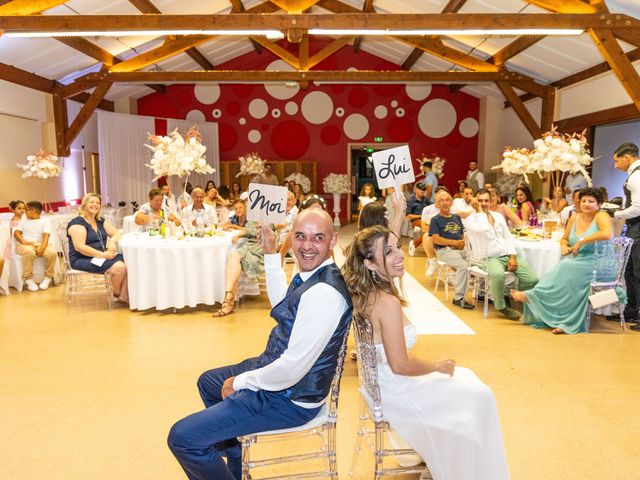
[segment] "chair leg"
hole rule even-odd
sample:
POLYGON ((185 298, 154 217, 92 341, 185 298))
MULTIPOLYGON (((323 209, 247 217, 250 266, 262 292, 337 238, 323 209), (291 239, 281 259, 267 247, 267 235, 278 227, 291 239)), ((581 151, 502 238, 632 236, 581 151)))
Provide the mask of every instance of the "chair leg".
POLYGON ((374 480, 379 480, 382 476, 382 471, 384 467, 383 463, 384 459, 383 451, 384 449, 384 431, 383 427, 379 421, 375 425, 375 459, 374 480))
POLYGON ((250 467, 250 445, 254 442, 255 438, 254 436, 247 436, 243 438, 241 447, 242 447, 241 459, 242 467, 242 480, 251 480, 250 467))
POLYGON ((620 319, 620 323, 624 333, 625 332, 627 331, 626 323, 624 315, 624 305, 618 303, 619 313, 620 319))
POLYGON ((485 320, 488 316, 488 303, 490 292, 489 284, 488 282, 488 278, 484 278, 483 281, 484 300, 483 313, 485 320))
POLYGON ((365 431, 366 427, 366 406, 363 399, 360 394, 359 404, 360 402, 360 409, 358 430, 350 467, 348 472, 349 476, 354 476, 354 470, 358 460, 360 451, 361 451, 363 438, 366 433, 365 431))

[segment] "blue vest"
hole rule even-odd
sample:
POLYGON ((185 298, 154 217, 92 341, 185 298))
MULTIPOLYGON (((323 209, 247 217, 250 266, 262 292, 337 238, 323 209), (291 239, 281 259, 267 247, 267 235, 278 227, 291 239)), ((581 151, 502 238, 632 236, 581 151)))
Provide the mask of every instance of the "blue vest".
POLYGON ((352 313, 352 303, 344 280, 338 268, 334 263, 323 267, 318 270, 302 284, 296 288, 292 282, 284 299, 272 309, 271 316, 278 322, 270 334, 265 351, 258 358, 258 368, 268 365, 280 357, 287 348, 301 296, 310 288, 319 283, 325 283, 333 287, 343 296, 348 306, 326 346, 312 367, 299 382, 283 392, 290 400, 306 403, 318 403, 323 401, 329 393, 336 368, 341 346, 350 326, 352 313))

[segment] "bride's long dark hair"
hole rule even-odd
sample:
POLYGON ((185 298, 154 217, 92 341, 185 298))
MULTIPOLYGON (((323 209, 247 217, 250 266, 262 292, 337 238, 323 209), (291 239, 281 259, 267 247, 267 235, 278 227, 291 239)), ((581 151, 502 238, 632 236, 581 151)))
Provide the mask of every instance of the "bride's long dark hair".
POLYGON ((382 251, 384 252, 388 244, 389 235, 393 233, 387 228, 379 225, 367 228, 357 233, 352 244, 348 248, 347 257, 341 271, 353 301, 353 319, 359 322, 366 318, 367 308, 374 304, 377 294, 381 291, 394 296, 400 301, 401 305, 405 306, 406 302, 391 278, 384 263, 384 276, 370 270, 364 264, 365 258, 374 262, 376 242, 382 238, 382 251))

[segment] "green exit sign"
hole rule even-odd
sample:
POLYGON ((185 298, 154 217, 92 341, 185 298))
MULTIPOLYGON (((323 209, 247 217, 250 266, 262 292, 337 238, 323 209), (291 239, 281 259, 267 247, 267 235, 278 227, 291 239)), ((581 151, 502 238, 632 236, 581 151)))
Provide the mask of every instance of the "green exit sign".
POLYGON ((379 143, 383 141, 383 137, 374 137, 374 141, 379 143))
POLYGON ((374 149, 370 147, 367 147, 366 149, 367 153, 373 153, 374 151, 374 149))

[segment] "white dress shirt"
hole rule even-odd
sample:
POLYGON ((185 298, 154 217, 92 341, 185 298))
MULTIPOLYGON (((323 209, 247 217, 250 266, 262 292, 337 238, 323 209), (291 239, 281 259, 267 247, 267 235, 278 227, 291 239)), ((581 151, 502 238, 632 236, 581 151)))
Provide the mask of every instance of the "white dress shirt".
POLYGON ((473 210, 472 206, 466 203, 466 201, 462 198, 455 198, 453 201, 451 209, 451 213, 457 213, 469 211, 473 210))
MULTIPOLYGON (((218 224, 218 218, 216 209, 209 205, 203 203, 203 208, 205 216, 206 222, 206 226, 212 226, 218 224)), ((197 211, 194 211, 192 203, 184 208, 181 212, 181 221, 191 227, 193 220, 195 220, 197 211)))
POLYGON ((578 172, 574 174, 567 174, 565 181, 565 189, 570 190, 566 194, 566 198, 569 203, 571 203, 571 199, 574 191, 585 188, 588 186, 587 180, 581 172, 578 172))
MULTIPOLYGON (((348 306, 343 296, 333 287, 325 283, 318 283, 302 294, 289 341, 286 349, 279 358, 264 367, 245 372, 235 377, 233 384, 234 390, 248 389, 253 390, 279 391, 287 389, 295 385, 307 374, 329 342, 348 306)), ((282 268, 280 254, 265 254, 264 262, 267 281, 267 291, 271 305, 274 306, 284 299, 288 288, 285 272, 282 268)), ((321 267, 332 264, 333 260, 329 258, 313 271, 300 273, 301 280, 306 281, 321 267)), ((293 402, 303 408, 313 408, 323 405, 323 401, 318 403, 293 402)))
MULTIPOLYGON (((634 218, 640 216, 640 171, 638 171, 634 174, 629 176, 627 182, 627 187, 631 193, 631 207, 616 211, 614 214, 615 218, 626 219, 634 218)), ((630 174, 635 168, 640 167, 640 160, 637 160, 631 164, 628 170, 630 174)))
POLYGON ((163 196, 163 207, 166 211, 170 213, 177 214, 177 210, 178 211, 175 197, 172 193, 168 196, 163 196))
POLYGON ((491 214, 494 220, 494 226, 490 224, 486 213, 482 212, 477 212, 470 215, 466 220, 464 224, 467 230, 484 233, 487 238, 487 257, 499 257, 517 254, 514 241, 509 230, 503 215, 497 212, 490 211, 489 214, 491 214))
POLYGON ((431 219, 436 215, 440 213, 439 207, 438 209, 435 204, 430 204, 423 209, 421 217, 421 220, 425 222, 426 224, 430 224, 431 219))

